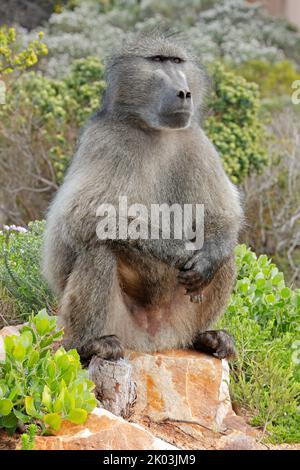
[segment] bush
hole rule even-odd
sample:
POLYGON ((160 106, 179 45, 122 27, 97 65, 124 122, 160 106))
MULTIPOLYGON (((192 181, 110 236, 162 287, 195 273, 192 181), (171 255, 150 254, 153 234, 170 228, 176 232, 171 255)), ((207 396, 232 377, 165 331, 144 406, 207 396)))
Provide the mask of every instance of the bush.
POLYGON ((4 342, 6 355, 5 360, 0 363, 0 426, 10 433, 14 432, 19 424, 38 424, 44 434, 60 428, 62 420, 67 420, 76 424, 80 424, 86 421, 88 413, 96 407, 96 398, 92 392, 94 385, 88 378, 88 371, 83 370, 76 350, 65 351, 61 346, 55 353, 50 350, 54 342, 62 339, 62 330, 57 330, 56 318, 48 316, 44 309, 35 316, 31 316, 27 325, 23 326, 20 332, 20 336, 6 336, 4 342))
POLYGON ((243 240, 254 249, 255 253, 268 253, 284 273, 291 286, 300 286, 300 218, 299 205, 300 183, 300 129, 299 118, 296 113, 289 110, 273 113, 273 115, 268 126, 269 130, 268 152, 269 158, 262 174, 258 175, 253 175, 244 181, 244 202, 247 224, 252 230, 245 230, 243 240))
POLYGON ((260 102, 258 88, 256 84, 246 82, 246 80, 236 75, 232 72, 226 71, 222 65, 217 65, 213 70, 213 78, 215 85, 215 90, 208 104, 211 107, 213 115, 206 120, 205 128, 223 159, 225 169, 227 173, 235 183, 239 183, 247 176, 253 172, 257 172, 265 165, 267 160, 266 143, 266 135, 258 115, 260 102))
POLYGON ((290 98, 292 90, 291 86, 293 82, 300 79, 300 74, 292 63, 286 60, 273 63, 263 60, 251 60, 235 68, 235 72, 239 75, 244 77, 247 81, 256 83, 258 85, 262 98, 276 98, 287 95, 290 98))
POLYGON ((65 9, 60 13, 51 15, 45 31, 46 42, 50 51, 49 60, 43 62, 43 69, 51 76, 62 76, 68 71, 74 59, 92 55, 103 57, 110 52, 111 48, 120 44, 127 34, 159 25, 169 26, 182 33, 187 42, 206 63, 221 59, 238 64, 254 59, 261 59, 276 61, 288 58, 300 65, 300 34, 284 20, 271 17, 263 13, 259 3, 251 4, 242 0, 189 0, 185 2, 178 0, 155 0, 139 1, 135 0, 107 2, 89 1, 80 1, 71 9, 65 9))
POLYGON ((15 30, 13 27, 8 29, 5 25, 0 28, 0 76, 6 74, 16 71, 23 71, 34 65, 38 62, 38 58, 41 56, 47 55, 48 51, 46 46, 43 42, 43 33, 40 32, 37 39, 30 41, 26 48, 21 51, 17 41, 15 30))
POLYGON ((209 60, 218 57, 224 60, 238 64, 254 59, 264 59, 270 61, 276 61, 288 58, 300 64, 300 35, 296 28, 290 25, 286 20, 272 17, 263 12, 261 2, 248 3, 243 0, 220 0, 210 9, 200 14, 195 26, 189 33, 192 42, 199 51, 206 50, 205 41, 214 46, 208 55, 209 60))
POLYGON ((238 351, 238 356, 231 366, 231 398, 246 410, 251 419, 251 424, 261 427, 267 434, 267 440, 274 442, 300 442, 300 430, 299 426, 300 414, 299 408, 300 400, 300 333, 299 329, 300 317, 300 290, 291 290, 284 282, 283 275, 273 263, 264 255, 258 257, 244 245, 239 245, 236 250, 236 259, 238 270, 238 279, 225 315, 217 325, 231 331, 235 338, 238 351))
POLYGON ((6 228, 0 232, 0 292, 5 292, 5 296, 1 294, 1 310, 5 315, 6 321, 10 320, 10 324, 24 321, 30 312, 34 311, 36 313, 42 308, 47 305, 50 310, 54 308, 55 304, 54 298, 47 287, 46 282, 42 280, 40 270, 40 258, 42 239, 45 223, 36 221, 29 224, 28 231, 22 227, 16 227, 6 228))
POLYGON ((78 130, 88 116, 98 108, 105 85, 103 78, 103 67, 99 59, 89 57, 75 62, 69 74, 62 80, 49 79, 36 72, 28 73, 18 80, 7 94, 6 105, 0 106, 0 202, 2 198, 9 219, 13 217, 14 223, 23 224, 40 217, 45 211, 49 203, 49 199, 61 181, 66 167, 75 148, 78 130))

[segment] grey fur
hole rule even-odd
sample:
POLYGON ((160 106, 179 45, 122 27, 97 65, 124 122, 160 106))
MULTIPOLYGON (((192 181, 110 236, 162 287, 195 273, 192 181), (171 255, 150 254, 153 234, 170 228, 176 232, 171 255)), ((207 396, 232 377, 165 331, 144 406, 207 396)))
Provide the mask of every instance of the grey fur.
POLYGON ((235 279, 233 253, 243 216, 238 193, 225 174, 217 152, 199 125, 199 112, 205 90, 204 74, 195 61, 171 39, 141 36, 134 42, 130 42, 112 57, 107 66, 108 87, 102 110, 91 119, 81 136, 78 149, 61 187, 56 195, 48 213, 44 249, 43 272, 50 285, 61 298, 59 312, 64 324, 67 344, 82 351, 106 335, 117 335, 126 348, 149 351, 192 346, 195 337, 206 330, 224 310, 235 279), (196 252, 187 251, 183 240, 124 240, 109 242, 99 240, 96 235, 96 208, 103 202, 118 205, 118 196, 128 196, 128 204, 141 203, 148 207, 152 203, 205 204, 205 242, 203 250, 196 252), (157 56, 181 58, 184 62, 149 60, 157 56), (201 292, 203 296, 201 303, 190 301, 198 298, 201 292), (184 95, 178 96, 179 89, 184 89, 184 95))

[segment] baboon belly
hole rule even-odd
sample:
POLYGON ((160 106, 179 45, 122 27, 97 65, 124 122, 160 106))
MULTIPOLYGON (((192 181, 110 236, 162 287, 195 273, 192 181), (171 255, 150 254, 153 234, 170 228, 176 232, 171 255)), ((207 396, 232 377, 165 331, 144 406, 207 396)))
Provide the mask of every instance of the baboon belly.
POLYGON ((168 320, 168 319, 179 305, 186 303, 185 289, 177 283, 177 271, 160 262, 150 259, 137 260, 130 257, 118 256, 117 261, 117 272, 119 284, 124 302, 128 311, 139 327, 146 329, 150 335, 155 335, 158 331, 168 320))

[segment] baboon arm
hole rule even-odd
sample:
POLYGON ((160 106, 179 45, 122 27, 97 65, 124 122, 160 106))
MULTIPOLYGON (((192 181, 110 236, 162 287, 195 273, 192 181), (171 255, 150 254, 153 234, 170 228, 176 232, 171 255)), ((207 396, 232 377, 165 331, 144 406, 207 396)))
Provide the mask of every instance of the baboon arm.
POLYGON ((65 287, 68 277, 72 270, 76 257, 75 252, 63 241, 61 237, 50 231, 45 234, 46 236, 44 242, 42 271, 44 276, 53 290, 58 294, 62 293, 65 287))
POLYGON ((143 239, 133 240, 129 239, 125 240, 116 240, 112 242, 113 245, 122 246, 153 257, 165 263, 170 266, 180 269, 184 267, 188 261, 192 259, 197 254, 205 255, 206 260, 214 267, 214 271, 218 269, 232 254, 235 245, 237 241, 238 228, 233 226, 229 227, 220 220, 213 228, 211 225, 209 230, 205 231, 203 246, 193 249, 189 249, 190 244, 185 243, 189 240, 171 239, 164 239, 154 240, 150 239, 144 240, 143 239))

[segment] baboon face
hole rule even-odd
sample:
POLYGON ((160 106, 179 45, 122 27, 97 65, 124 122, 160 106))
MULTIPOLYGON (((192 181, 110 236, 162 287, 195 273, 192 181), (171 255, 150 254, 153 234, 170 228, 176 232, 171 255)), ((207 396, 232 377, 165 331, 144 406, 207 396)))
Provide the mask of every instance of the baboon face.
POLYGON ((199 106, 201 99, 201 86, 203 87, 202 73, 192 60, 190 60, 185 52, 179 48, 172 45, 167 41, 159 40, 128 51, 121 56, 117 57, 111 66, 108 77, 110 93, 108 92, 111 106, 120 114, 124 114, 134 118, 134 122, 153 129, 183 129, 189 127, 196 110, 199 106))

